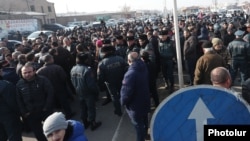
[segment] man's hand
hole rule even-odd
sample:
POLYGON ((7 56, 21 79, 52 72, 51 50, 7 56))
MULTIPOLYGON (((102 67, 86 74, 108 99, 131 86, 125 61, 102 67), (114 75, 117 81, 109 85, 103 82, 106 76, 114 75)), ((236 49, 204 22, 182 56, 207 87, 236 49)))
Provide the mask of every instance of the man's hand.
POLYGON ((30 114, 30 112, 24 114, 24 118, 27 118, 30 114))

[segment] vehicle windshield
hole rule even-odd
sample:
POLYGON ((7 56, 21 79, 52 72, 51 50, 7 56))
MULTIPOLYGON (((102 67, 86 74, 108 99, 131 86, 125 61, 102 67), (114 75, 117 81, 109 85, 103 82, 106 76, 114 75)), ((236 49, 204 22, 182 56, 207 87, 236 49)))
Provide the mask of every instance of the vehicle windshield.
POLYGON ((42 32, 35 32, 31 33, 28 37, 30 38, 34 37, 38 37, 38 35, 42 32))

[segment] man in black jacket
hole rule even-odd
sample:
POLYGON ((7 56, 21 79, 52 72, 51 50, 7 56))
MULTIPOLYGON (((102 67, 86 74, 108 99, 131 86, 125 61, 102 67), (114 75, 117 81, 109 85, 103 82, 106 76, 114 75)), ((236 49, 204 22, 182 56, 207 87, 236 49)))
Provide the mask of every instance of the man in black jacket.
POLYGON ((63 110, 67 120, 73 116, 72 108, 71 110, 69 99, 67 98, 68 94, 68 90, 67 87, 69 87, 67 81, 67 76, 65 72, 61 66, 54 64, 54 59, 52 55, 48 54, 46 56, 45 54, 43 61, 46 63, 36 72, 39 76, 40 75, 44 76, 48 78, 52 84, 54 89, 54 96, 55 108, 59 108, 59 109, 63 110))
POLYGON ((119 101, 120 97, 120 91, 123 77, 126 71, 127 66, 128 66, 124 59, 121 56, 115 55, 115 47, 111 46, 105 46, 101 48, 101 53, 103 53, 104 58, 100 61, 98 65, 97 76, 99 84, 99 86, 101 86, 105 84, 107 88, 113 102, 114 108, 115 108, 114 113, 115 114, 119 116, 121 116, 122 115, 121 106, 119 101))
POLYGON ((51 83, 46 77, 42 76, 36 75, 35 69, 32 63, 27 63, 22 67, 21 71, 22 77, 18 82, 16 85, 17 97, 17 102, 21 113, 23 118, 26 120, 29 126, 34 133, 38 141, 47 141, 47 140, 43 133, 42 125, 42 121, 45 120, 48 115, 52 113, 53 94, 53 88, 51 83))

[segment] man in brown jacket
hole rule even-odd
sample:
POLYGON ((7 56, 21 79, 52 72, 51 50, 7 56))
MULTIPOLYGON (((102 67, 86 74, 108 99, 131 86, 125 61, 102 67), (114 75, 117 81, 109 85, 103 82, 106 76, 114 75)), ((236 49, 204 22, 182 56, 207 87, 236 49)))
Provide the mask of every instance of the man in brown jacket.
POLYGON ((217 67, 226 67, 226 65, 224 59, 212 49, 212 43, 209 41, 205 42, 204 42, 202 46, 203 47, 204 55, 199 58, 196 64, 195 73, 194 81, 194 85, 205 84, 212 84, 211 81, 210 74, 213 69, 217 67))

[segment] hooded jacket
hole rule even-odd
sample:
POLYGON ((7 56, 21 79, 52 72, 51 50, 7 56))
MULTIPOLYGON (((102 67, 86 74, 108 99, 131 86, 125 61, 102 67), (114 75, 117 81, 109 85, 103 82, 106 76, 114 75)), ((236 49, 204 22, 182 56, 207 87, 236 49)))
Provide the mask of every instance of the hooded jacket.
POLYGON ((88 141, 84 133, 84 127, 80 122, 73 120, 68 120, 68 122, 72 125, 73 129, 73 131, 71 135, 68 140, 69 141, 88 141))

